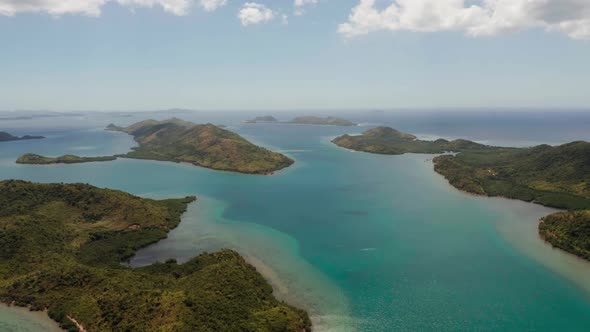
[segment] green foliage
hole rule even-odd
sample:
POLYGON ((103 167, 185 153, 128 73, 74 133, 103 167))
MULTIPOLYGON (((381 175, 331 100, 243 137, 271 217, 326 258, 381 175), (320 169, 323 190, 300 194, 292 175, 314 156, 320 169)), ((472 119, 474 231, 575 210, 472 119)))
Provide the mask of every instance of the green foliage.
POLYGON ((555 147, 546 145, 530 148, 517 149, 495 148, 483 151, 467 151, 454 156, 440 156, 434 159, 435 170, 446 177, 452 185, 462 190, 477 194, 493 196, 500 196, 528 201, 552 207, 570 209, 590 209, 590 143, 582 142, 575 142, 555 147))
POLYGON ((171 119, 164 121, 146 120, 124 128, 110 125, 106 128, 113 130, 119 130, 131 134, 140 145, 134 151, 122 156, 130 158, 145 159, 191 163, 196 165, 219 170, 233 171, 252 174, 268 174, 287 167, 293 163, 291 159, 281 154, 256 146, 237 134, 218 127, 212 124, 198 125, 178 119, 171 119))
POLYGON ((0 185, 0 249, 0 301, 39 310, 47 308, 49 316, 69 331, 78 331, 70 316, 90 331, 309 331, 310 323, 306 313, 276 300, 273 296, 271 287, 254 268, 235 252, 226 250, 211 254, 202 254, 183 264, 178 264, 174 260, 133 269, 119 263, 135 254, 137 249, 164 238, 169 230, 177 226, 186 207, 195 197, 159 201, 139 198, 119 191, 97 188, 82 184, 36 184, 20 181, 2 181, 0 185))
POLYGON ((434 141, 429 141, 417 140, 415 136, 387 127, 379 127, 368 130, 361 135, 354 136, 345 135, 335 138, 332 142, 342 147, 354 150, 380 154, 385 154, 398 155, 408 153, 426 153, 431 154, 442 153, 451 151, 482 150, 490 149, 491 147, 465 140, 459 140, 449 141, 442 139, 434 141))
POLYGON ((92 162, 111 161, 117 159, 117 158, 113 156, 93 157, 82 157, 74 155, 65 155, 57 157, 45 157, 40 155, 28 153, 19 157, 16 161, 16 163, 23 164, 38 164, 42 165, 53 164, 70 164, 92 162))
POLYGON ((539 231, 541 236, 555 247, 562 249, 581 257, 590 260, 590 210, 579 211, 561 212, 544 217, 539 226, 539 231))

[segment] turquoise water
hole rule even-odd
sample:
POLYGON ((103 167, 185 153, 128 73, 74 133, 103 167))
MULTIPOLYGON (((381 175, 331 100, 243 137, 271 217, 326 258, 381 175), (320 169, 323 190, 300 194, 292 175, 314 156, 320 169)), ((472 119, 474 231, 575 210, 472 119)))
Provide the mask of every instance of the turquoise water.
MULTIPOLYGON (((131 264, 141 265, 172 257, 185 260, 203 251, 232 248, 242 253, 272 282, 278 296, 310 310, 317 331, 556 331, 587 331, 590 327, 590 264, 548 247, 536 235, 536 220, 552 210, 522 202, 475 197, 458 192, 432 170, 431 155, 381 156, 347 151, 329 144, 330 138, 344 132, 360 132, 365 128, 343 128, 275 125, 239 125, 235 119, 218 119, 250 139, 288 154, 297 161, 294 166, 273 176, 252 176, 214 171, 183 164, 120 159, 115 162, 46 167, 14 164, 13 160, 25 151, 54 155, 69 153, 102 155, 127 151, 133 144, 129 136, 96 130, 111 120, 100 118, 87 125, 75 124, 57 131, 46 131, 43 123, 37 123, 28 130, 48 135, 45 141, 0 143, 0 179, 15 178, 46 182, 87 182, 102 187, 111 187, 154 198, 197 194, 201 199, 190 207, 181 224, 167 239, 138 253, 131 264)), ((457 135, 457 128, 431 130, 418 119, 403 122, 412 132, 445 136, 457 135)), ((501 127, 496 126, 497 135, 486 139, 506 139, 501 127)), ((371 116, 365 122, 389 121, 371 116)), ((528 135, 531 142, 544 139, 528 135)), ((22 327, 21 331, 35 331, 39 329, 22 327)), ((18 130, 28 132, 26 122, 18 130)), ((518 144, 518 137, 513 137, 511 143, 518 144)), ((555 136, 556 141, 570 137, 555 136)))

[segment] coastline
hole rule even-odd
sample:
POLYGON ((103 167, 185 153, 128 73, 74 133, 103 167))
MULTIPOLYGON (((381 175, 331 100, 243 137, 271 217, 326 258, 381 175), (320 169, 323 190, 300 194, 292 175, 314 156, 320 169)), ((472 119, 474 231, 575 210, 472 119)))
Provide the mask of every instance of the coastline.
POLYGON ((32 311, 26 307, 15 306, 0 302, 0 330, 15 331, 28 331, 36 329, 37 331, 52 332, 64 332, 63 328, 60 328, 59 324, 50 318, 45 311, 32 311))

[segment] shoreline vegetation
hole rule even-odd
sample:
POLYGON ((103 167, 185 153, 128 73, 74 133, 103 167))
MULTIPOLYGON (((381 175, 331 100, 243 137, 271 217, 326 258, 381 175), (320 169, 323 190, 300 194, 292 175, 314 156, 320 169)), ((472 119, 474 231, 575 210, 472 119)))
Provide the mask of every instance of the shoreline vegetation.
POLYGON ((434 170, 445 177, 451 185, 460 190, 473 194, 493 197, 497 196, 514 199, 567 210, 544 217, 539 224, 539 236, 552 245, 590 261, 590 143, 580 141, 556 146, 542 145, 526 148, 495 147, 460 139, 451 141, 440 139, 433 141, 418 140, 414 135, 404 133, 388 127, 376 127, 356 136, 344 135, 335 138, 332 142, 337 145, 351 150, 382 154, 397 155, 409 153, 444 154, 433 159, 434 170))
POLYGON ((14 141, 25 140, 40 139, 44 139, 45 137, 43 136, 25 135, 21 137, 17 136, 15 136, 6 132, 0 131, 0 142, 14 141))
POLYGON ((260 123, 292 124, 315 125, 343 126, 356 126, 359 124, 341 118, 329 116, 328 117, 306 116, 297 117, 289 121, 279 121, 272 116, 266 115, 268 116, 259 116, 253 119, 243 121, 243 123, 251 124, 260 123))
POLYGON ((194 165, 217 170, 237 172, 247 174, 270 175, 291 165, 295 162, 285 155, 255 145, 237 134, 212 124, 197 124, 176 118, 172 118, 164 121, 146 120, 124 127, 108 124, 106 130, 123 132, 133 136, 139 146, 133 148, 129 153, 112 156, 90 157, 81 157, 73 155, 66 155, 58 157, 46 157, 29 153, 18 158, 16 162, 20 164, 35 164, 39 165, 58 164, 67 164, 109 161, 119 158, 145 159, 161 161, 184 162, 194 165))
POLYGON ((85 184, 38 184, 16 180, 0 181, 0 205, 8 207, 0 211, 0 289, 0 302, 39 311, 45 310, 50 317, 68 331, 78 331, 82 328, 91 331, 113 330, 146 331, 310 331, 311 323, 306 312, 277 300, 269 283, 236 252, 229 250, 201 254, 180 265, 173 259, 139 268, 132 268, 123 264, 139 249, 165 238, 170 230, 177 227, 188 205, 197 199, 193 196, 177 199, 156 200, 141 198, 116 190, 98 188, 85 184))
POLYGON ((28 154, 23 155, 16 160, 16 163, 21 164, 45 165, 54 164, 73 164, 80 163, 95 162, 112 161, 118 158, 114 156, 94 157, 82 157, 74 155, 65 155, 57 157, 47 157, 35 154, 28 153, 28 154))

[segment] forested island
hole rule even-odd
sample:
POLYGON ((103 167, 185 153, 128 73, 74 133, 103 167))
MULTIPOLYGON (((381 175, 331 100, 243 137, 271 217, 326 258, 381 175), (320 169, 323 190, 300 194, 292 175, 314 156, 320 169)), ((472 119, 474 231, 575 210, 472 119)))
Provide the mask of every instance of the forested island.
POLYGON ((107 130, 121 131, 132 135, 139 145, 130 152, 119 157, 180 162, 186 162, 200 166, 218 170, 232 171, 251 174, 269 174, 290 166, 294 161, 286 156, 255 145, 237 134, 211 124, 198 124, 174 118, 165 121, 147 120, 139 122, 127 127, 120 127, 113 124, 107 125, 107 130))
POLYGON ((319 125, 342 126, 356 126, 357 124, 345 119, 330 116, 326 117, 309 116, 305 116, 297 117, 289 121, 285 121, 281 122, 272 116, 260 116, 253 119, 243 121, 244 123, 248 123, 252 124, 257 123, 266 123, 289 124, 319 125))
POLYGON ((433 159, 435 171, 443 175, 454 187, 473 194, 491 196, 501 196, 568 210, 545 217, 539 225, 539 233, 543 238, 554 246, 590 260, 590 143, 581 141, 555 146, 544 145, 528 148, 493 147, 466 140, 447 140, 423 141, 410 134, 403 133, 391 128, 379 127, 357 136, 343 135, 332 140, 335 144, 353 150, 376 153, 397 155, 407 153, 421 153, 438 154, 448 152, 457 153, 438 156, 433 159))
POLYGON ((114 156, 92 157, 82 157, 74 155, 65 155, 57 157, 47 157, 35 154, 28 153, 28 154, 23 155, 16 160, 16 163, 23 164, 47 165, 50 164, 71 164, 93 162, 112 161, 118 158, 114 156))
POLYGON ((278 120, 272 116, 259 116, 252 119, 243 121, 245 122, 243 123, 270 123, 277 122, 278 120))
POLYGON ((24 135, 25 136, 19 137, 20 136, 15 136, 6 132, 0 131, 0 142, 11 141, 25 140, 38 139, 43 139, 46 137, 42 136, 24 135))
POLYGON ((277 300, 273 296, 271 287, 256 270, 237 253, 229 250, 202 254, 183 264, 177 264, 174 259, 140 268, 131 268, 121 263, 133 256, 137 250, 166 237, 168 232, 179 224, 181 216, 195 197, 177 199, 155 200, 140 198, 120 191, 98 188, 84 184, 38 184, 22 181, 11 180, 0 182, 0 255, 0 302, 25 307, 33 310, 47 310, 48 315, 68 331, 226 331, 310 331, 310 320, 305 312, 277 300))
POLYGON ((306 116, 296 117, 287 123, 296 124, 319 125, 345 126, 356 126, 357 124, 347 120, 336 117, 329 116, 329 117, 306 116))

